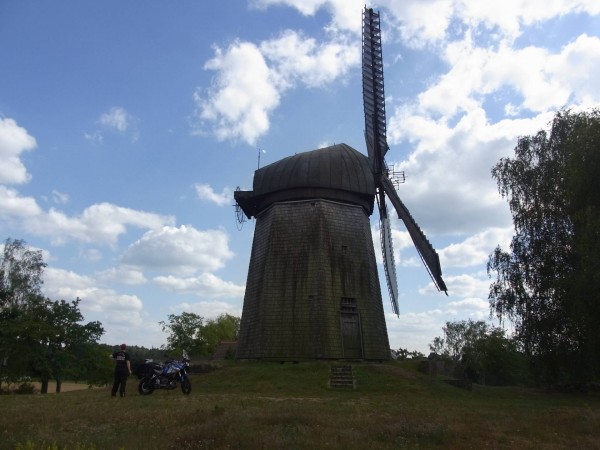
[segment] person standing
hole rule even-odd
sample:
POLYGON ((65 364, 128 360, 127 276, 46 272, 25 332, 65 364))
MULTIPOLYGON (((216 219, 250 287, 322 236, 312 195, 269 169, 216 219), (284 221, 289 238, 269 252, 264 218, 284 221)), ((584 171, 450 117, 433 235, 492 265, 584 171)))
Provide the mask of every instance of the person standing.
POLYGON ((121 349, 113 353, 112 357, 116 362, 114 374, 114 381, 111 393, 115 397, 118 390, 121 397, 125 396, 127 378, 131 373, 130 357, 126 350, 127 348, 126 344, 121 344, 120 348, 121 349))

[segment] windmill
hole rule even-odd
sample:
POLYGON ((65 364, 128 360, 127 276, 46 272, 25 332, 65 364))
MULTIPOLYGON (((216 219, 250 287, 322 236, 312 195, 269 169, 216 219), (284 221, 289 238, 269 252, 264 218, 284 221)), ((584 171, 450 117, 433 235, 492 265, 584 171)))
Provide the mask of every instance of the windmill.
POLYGON ((389 149, 386 137, 386 119, 382 51, 380 24, 380 15, 371 8, 364 8, 363 15, 362 52, 362 70, 363 98, 365 121, 365 136, 368 156, 372 169, 377 192, 376 197, 379 210, 381 240, 384 268, 393 311, 399 316, 398 294, 390 224, 386 203, 386 196, 391 202, 399 217, 404 223, 415 246, 437 289, 448 292, 443 279, 438 255, 398 195, 390 177, 385 155, 389 149))
POLYGON ((338 359, 387 360, 390 352, 369 217, 374 211, 376 198, 381 222, 381 237, 385 273, 394 312, 398 314, 398 297, 390 226, 386 202, 387 197, 406 226, 437 288, 446 291, 437 254, 398 196, 384 158, 387 151, 384 95, 379 16, 366 7, 363 13, 363 90, 368 157, 344 143, 291 156, 255 170, 252 191, 237 190, 234 195, 238 220, 255 217, 256 221, 239 335, 237 358, 275 360, 338 359))

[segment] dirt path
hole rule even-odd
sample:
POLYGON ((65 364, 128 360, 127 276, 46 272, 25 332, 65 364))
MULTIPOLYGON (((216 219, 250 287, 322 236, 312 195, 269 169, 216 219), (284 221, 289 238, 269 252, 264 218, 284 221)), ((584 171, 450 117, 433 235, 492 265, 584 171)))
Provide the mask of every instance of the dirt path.
MULTIPOLYGON (((85 383, 63 382, 61 386, 61 392, 68 392, 89 389, 88 384, 85 383)), ((48 394, 54 394, 56 390, 56 383, 51 381, 48 385, 48 394)), ((40 382, 31 382, 35 387, 38 394, 42 386, 40 382)), ((95 386, 91 389, 103 389, 103 387, 95 387, 95 386)))

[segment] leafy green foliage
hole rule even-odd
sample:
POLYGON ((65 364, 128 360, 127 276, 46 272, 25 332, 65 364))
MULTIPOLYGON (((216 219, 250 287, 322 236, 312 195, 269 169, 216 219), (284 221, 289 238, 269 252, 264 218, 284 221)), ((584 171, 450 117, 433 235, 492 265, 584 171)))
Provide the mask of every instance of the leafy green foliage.
POLYGON ((600 187, 600 109, 586 113, 559 112, 555 117, 549 134, 545 131, 518 140, 514 158, 502 158, 492 170, 502 196, 508 200, 515 229, 509 252, 497 247, 488 260, 488 274, 497 276, 490 288, 490 306, 499 318, 511 320, 515 325, 516 337, 533 363, 538 380, 550 384, 568 381, 584 382, 600 375, 600 338, 595 329, 600 320, 600 187))
POLYGON ((436 337, 430 345, 430 350, 435 354, 453 363, 453 375, 481 384, 502 385, 512 385, 527 381, 526 361, 523 356, 518 350, 517 345, 514 341, 506 337, 505 331, 501 328, 490 326, 482 321, 469 321, 447 322, 443 329, 444 337, 436 337))
POLYGON ((0 376, 18 377, 26 374, 36 376, 42 380, 42 393, 46 391, 48 380, 53 379, 57 380, 57 390, 63 378, 83 373, 91 375, 93 371, 85 368, 81 360, 77 360, 75 350, 87 347, 89 352, 104 332, 101 323, 95 321, 83 325, 83 316, 79 309, 80 298, 70 302, 64 300, 53 301, 41 295, 41 289, 43 270, 46 266, 40 252, 26 248, 24 241, 6 239, 0 262, 0 376))
POLYGON ((239 331, 240 319, 228 314, 222 314, 215 319, 210 319, 206 321, 204 318, 194 313, 184 312, 179 315, 169 314, 167 322, 163 321, 159 322, 163 330, 168 333, 167 339, 169 350, 179 352, 185 350, 194 355, 200 355, 204 356, 212 354, 217 346, 222 341, 230 341, 237 340, 239 331))

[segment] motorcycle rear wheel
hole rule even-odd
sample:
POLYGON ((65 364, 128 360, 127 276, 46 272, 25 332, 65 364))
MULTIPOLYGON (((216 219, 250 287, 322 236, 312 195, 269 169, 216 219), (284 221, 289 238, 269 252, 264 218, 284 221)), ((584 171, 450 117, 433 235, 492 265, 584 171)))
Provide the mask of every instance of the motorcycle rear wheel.
POLYGON ((181 389, 184 395, 189 395, 192 389, 190 380, 189 379, 188 377, 181 382, 181 389))
POLYGON ((139 394, 144 395, 148 395, 152 394, 154 390, 154 386, 151 385, 151 379, 146 377, 145 377, 143 378, 142 378, 138 385, 138 390, 139 394))

